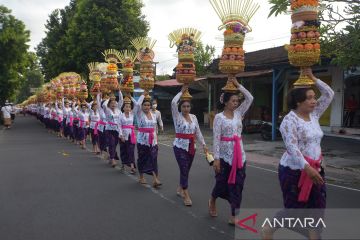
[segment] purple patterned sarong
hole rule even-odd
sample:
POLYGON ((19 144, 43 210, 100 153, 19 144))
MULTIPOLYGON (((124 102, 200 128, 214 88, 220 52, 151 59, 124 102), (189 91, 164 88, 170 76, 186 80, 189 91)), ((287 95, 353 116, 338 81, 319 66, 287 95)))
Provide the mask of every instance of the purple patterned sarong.
POLYGON ((107 149, 108 144, 107 143, 106 133, 104 132, 98 131, 99 139, 100 152, 101 151, 106 151, 107 149))
POLYGON ((118 143, 119 139, 118 135, 120 134, 117 131, 113 130, 106 130, 106 136, 108 143, 110 159, 117 159, 116 156, 117 155, 116 150, 118 143))
POLYGON ((86 139, 87 133, 87 129, 85 128, 78 127, 77 130, 77 137, 78 141, 82 141, 86 139))
POLYGON ((246 162, 244 163, 243 168, 237 169, 236 174, 235 184, 228 184, 228 180, 231 170, 231 165, 227 163, 222 159, 220 159, 220 172, 215 174, 216 183, 213 189, 212 194, 212 198, 221 198, 226 200, 230 203, 232 216, 236 216, 236 212, 240 207, 242 199, 242 193, 246 176, 246 162))
MULTIPOLYGON (((285 167, 279 164, 278 175, 279 179, 281 188, 283 195, 283 203, 285 208, 326 208, 326 185, 324 184, 320 186, 318 185, 313 185, 309 198, 308 202, 299 202, 298 197, 300 190, 298 187, 298 183, 300 178, 301 172, 300 170, 292 170, 288 167, 285 167)), ((320 174, 325 182, 325 173, 322 167, 320 174)))
POLYGON ((142 174, 146 174, 153 175, 153 173, 158 174, 158 168, 157 159, 158 151, 158 147, 157 145, 153 146, 148 146, 140 144, 137 144, 138 154, 138 165, 139 173, 142 174))
POLYGON ((90 131, 89 129, 91 137, 92 145, 97 145, 99 142, 99 134, 94 135, 96 134, 94 134, 94 129, 90 129, 90 131))
POLYGON ((192 155, 187 151, 178 147, 174 146, 173 148, 174 152, 180 171, 180 185, 184 190, 188 188, 188 180, 189 174, 192 164, 193 160, 195 155, 192 155))
POLYGON ((122 163, 123 164, 128 166, 131 167, 131 163, 135 165, 135 155, 134 157, 135 144, 132 144, 130 139, 124 142, 124 143, 120 141, 120 156, 122 163))

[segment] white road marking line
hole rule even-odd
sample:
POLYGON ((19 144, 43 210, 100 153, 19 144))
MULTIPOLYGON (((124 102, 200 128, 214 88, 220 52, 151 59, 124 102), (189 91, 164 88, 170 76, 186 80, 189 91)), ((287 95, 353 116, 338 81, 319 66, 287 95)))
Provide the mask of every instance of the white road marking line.
MULTIPOLYGON (((186 208, 184 209, 178 206, 183 206, 180 204, 176 204, 179 202, 175 201, 174 201, 167 197, 156 189, 151 186, 152 185, 146 184, 146 185, 142 185, 143 187, 148 189, 153 193, 162 199, 172 204, 177 206, 180 210, 186 213, 193 218, 198 220, 204 217, 198 216, 190 210, 186 208)), ((210 228, 220 234, 231 236, 233 236, 231 234, 227 234, 224 230, 218 229, 215 227, 211 227, 210 225, 210 228)), ((125 171, 123 172, 121 172, 125 175, 136 182, 138 182, 138 181, 137 177, 125 171)), ((107 160, 101 155, 92 155, 95 156, 95 157, 103 160, 107 160)), ((92 150, 86 146, 85 149, 88 152, 93 154, 92 150)), ((122 171, 117 168, 115 168, 116 170, 120 171, 122 171)), ((169 145, 167 145, 165 146, 171 147, 173 147, 169 145)))
POLYGON ((352 187, 347 187, 339 185, 327 183, 326 185, 329 186, 337 187, 340 188, 353 191, 360 192, 360 189, 350 188, 352 187))
POLYGON ((275 173, 276 173, 277 175, 278 171, 273 170, 261 167, 255 166, 250 164, 246 165, 257 169, 258 169, 270 172, 275 173))
MULTIPOLYGON (((360 192, 360 189, 350 188, 352 187, 347 187, 339 185, 327 183, 326 185, 329 186, 335 187, 347 190, 353 191, 360 192)), ((265 168, 256 166, 249 164, 248 165, 248 166, 254 168, 270 172, 278 174, 277 173, 279 172, 271 169, 269 169, 265 168)), ((167 144, 159 143, 159 145, 167 146, 168 147, 172 147, 172 146, 167 144)), ((199 153, 200 155, 205 156, 205 154, 201 153, 199 153)))

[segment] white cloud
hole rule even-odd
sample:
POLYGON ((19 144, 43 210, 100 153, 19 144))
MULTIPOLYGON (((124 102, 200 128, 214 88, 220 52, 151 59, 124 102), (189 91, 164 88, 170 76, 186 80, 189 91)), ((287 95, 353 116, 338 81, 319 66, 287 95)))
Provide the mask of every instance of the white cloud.
MULTIPOLYGON (((217 50, 216 54, 220 55, 223 44, 221 38, 223 33, 217 30, 221 22, 208 0, 143 0, 145 5, 143 12, 150 23, 150 29, 149 36, 157 40, 155 48, 156 57, 155 60, 159 62, 157 68, 158 74, 171 73, 177 62, 175 55, 175 49, 169 48, 168 34, 177 28, 188 27, 194 27, 203 32, 202 41, 206 44, 214 45, 217 50)), ((267 18, 270 6, 267 0, 256 0, 260 5, 260 9, 250 22, 253 32, 248 35, 244 47, 246 51, 252 51, 286 44, 289 40, 291 23, 290 16, 283 16, 267 18)), ((49 14, 55 9, 65 7, 69 2, 69 0, 2 0, 2 4, 11 9, 16 17, 24 21, 27 27, 31 32, 31 50, 37 45, 45 35, 45 24, 49 14)))
MULTIPOLYGON (((155 50, 157 54, 156 60, 160 62, 158 66, 158 73, 170 73, 177 62, 177 59, 174 59, 175 49, 170 49, 167 35, 174 30, 178 28, 192 26, 203 32, 202 40, 205 44, 209 44, 216 47, 216 55, 220 55, 223 45, 222 34, 217 28, 222 24, 208 0, 178 0, 174 1, 150 0, 144 0, 145 7, 143 11, 150 23, 151 30, 148 35, 158 40, 155 50)), ((270 6, 266 0, 257 0, 261 7, 250 22, 253 32, 248 34, 244 47, 246 51, 253 51, 265 48, 284 45, 289 42, 291 21, 289 16, 283 16, 267 18, 270 6)))
POLYGON ((30 30, 31 34, 30 49, 33 50, 40 42, 45 36, 45 25, 47 20, 50 13, 57 8, 64 8, 69 2, 69 0, 2 0, 0 3, 4 5, 8 8, 12 10, 12 14, 16 17, 21 20, 25 23, 27 29, 30 30))

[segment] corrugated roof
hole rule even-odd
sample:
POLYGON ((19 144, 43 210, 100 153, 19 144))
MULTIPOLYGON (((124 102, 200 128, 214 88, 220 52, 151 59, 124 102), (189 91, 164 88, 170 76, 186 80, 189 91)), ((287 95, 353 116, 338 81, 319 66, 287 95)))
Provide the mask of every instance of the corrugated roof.
MULTIPOLYGON (((251 77, 263 75, 269 74, 273 72, 273 70, 272 69, 269 69, 265 70, 260 70, 256 71, 244 72, 237 74, 236 77, 251 77)), ((214 79, 225 78, 229 77, 225 74, 216 74, 214 75, 210 75, 206 77, 209 79, 214 79)))
MULTIPOLYGON (((250 70, 265 70, 273 67, 279 65, 289 65, 288 54, 283 45, 279 47, 264 49, 252 52, 245 52, 245 61, 246 71, 250 70)), ((213 60, 212 64, 209 66, 209 70, 214 73, 220 73, 218 67, 220 58, 213 60)))
POLYGON ((279 46, 281 47, 276 47, 272 48, 264 49, 252 52, 249 52, 245 54, 245 62, 246 66, 255 66, 271 64, 278 63, 288 63, 288 53, 285 49, 284 46, 279 46))
MULTIPOLYGON (((179 83, 178 83, 176 79, 171 79, 167 80, 157 81, 156 80, 155 85, 165 87, 179 86, 183 84, 179 83)), ((196 78, 195 81, 199 81, 207 78, 196 78)))

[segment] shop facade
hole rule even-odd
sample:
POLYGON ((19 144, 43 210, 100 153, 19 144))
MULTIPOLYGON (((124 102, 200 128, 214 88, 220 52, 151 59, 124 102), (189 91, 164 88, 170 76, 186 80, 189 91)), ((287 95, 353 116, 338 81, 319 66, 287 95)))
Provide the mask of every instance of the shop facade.
MULTIPOLYGON (((278 47, 247 53, 245 54, 246 64, 245 72, 238 74, 237 79, 254 95, 254 102, 248 112, 244 120, 248 123, 262 121, 271 121, 275 126, 279 114, 284 114, 288 112, 287 103, 287 95, 292 86, 293 82, 296 81, 299 75, 299 69, 293 67, 289 64, 286 50, 282 47, 278 47)), ((322 59, 322 64, 312 67, 314 75, 330 85, 335 92, 335 96, 331 105, 319 121, 325 131, 330 131, 343 126, 344 116, 344 97, 353 94, 359 94, 359 80, 355 77, 356 73, 345 75, 343 69, 337 66, 330 64, 330 60, 326 59, 322 59), (352 80, 345 81, 345 77, 352 80)), ((207 124, 211 124, 211 119, 219 110, 219 100, 221 93, 221 89, 225 84, 227 79, 226 75, 219 72, 217 65, 219 61, 217 58, 209 68, 212 73, 198 79, 190 86, 190 90, 193 96, 194 114, 195 112, 200 122, 207 124)), ((165 85, 160 82, 154 90, 156 95, 163 95, 164 105, 164 111, 170 113, 170 103, 173 96, 180 90, 181 86, 174 80, 169 80, 165 85)), ((357 125, 360 119, 356 120, 357 125)))

